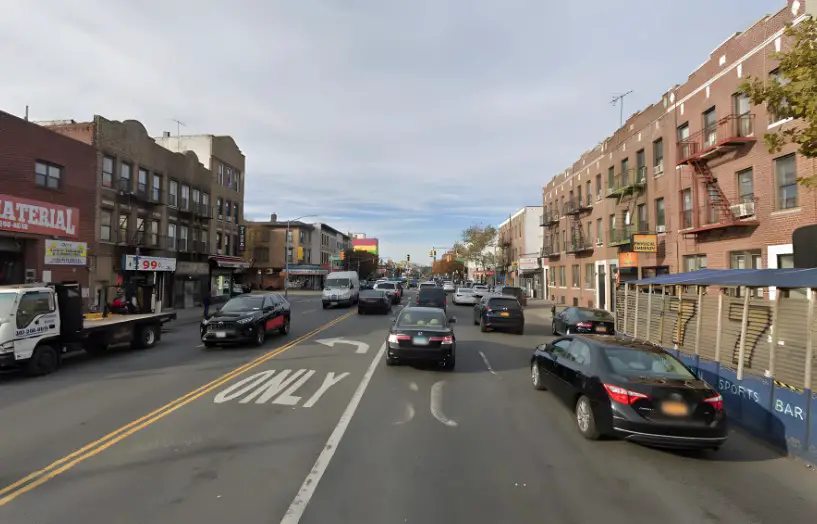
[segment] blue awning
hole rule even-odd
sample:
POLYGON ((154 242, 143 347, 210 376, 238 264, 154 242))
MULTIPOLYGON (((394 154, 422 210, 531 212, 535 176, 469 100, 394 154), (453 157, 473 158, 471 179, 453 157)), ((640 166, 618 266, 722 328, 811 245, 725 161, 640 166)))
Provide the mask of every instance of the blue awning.
POLYGON ((736 287, 775 287, 792 289, 797 288, 817 288, 817 268, 787 268, 785 269, 735 269, 723 270, 711 269, 659 276, 625 283, 641 286, 646 285, 690 285, 736 287))

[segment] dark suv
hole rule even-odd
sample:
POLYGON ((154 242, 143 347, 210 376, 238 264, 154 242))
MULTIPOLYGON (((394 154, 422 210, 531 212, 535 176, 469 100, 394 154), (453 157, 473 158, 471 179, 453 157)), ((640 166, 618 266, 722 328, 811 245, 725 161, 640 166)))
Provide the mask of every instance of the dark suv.
POLYGON ((527 307, 527 296, 523 288, 517 287, 505 286, 498 289, 497 293, 502 295, 511 296, 515 297, 523 307, 527 307))
POLYGON ((433 307, 445 310, 447 309, 447 294, 443 288, 427 286, 426 287, 422 287, 418 290, 416 302, 417 306, 426 307, 433 307))

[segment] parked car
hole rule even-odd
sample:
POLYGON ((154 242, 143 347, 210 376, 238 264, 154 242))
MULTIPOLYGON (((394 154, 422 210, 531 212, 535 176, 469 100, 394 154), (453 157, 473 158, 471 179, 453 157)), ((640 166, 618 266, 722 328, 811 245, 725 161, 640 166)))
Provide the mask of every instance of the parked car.
POLYGON ((291 311, 289 302, 282 296, 274 293, 268 294, 250 294, 237 296, 227 301, 224 305, 202 321, 200 328, 201 339, 205 347, 251 342, 260 347, 265 341, 268 333, 277 332, 284 334, 290 333, 291 311))
POLYGON ((386 314, 392 312, 392 300, 390 296, 388 296, 384 290, 365 290, 360 293, 358 305, 358 314, 362 315, 365 314, 375 312, 386 314))
POLYGON ((588 334, 592 333, 603 334, 615 334, 615 319, 611 313, 602 309, 579 307, 569 307, 554 316, 552 323, 552 331, 554 335, 561 334, 588 334))
POLYGON ((520 303, 523 307, 527 306, 527 295, 524 289, 518 287, 508 286, 504 286, 497 289, 496 292, 497 294, 511 296, 515 297, 520 303))
POLYGON ((658 447, 718 449, 727 441, 727 420, 722 397, 714 387, 699 378, 680 361, 658 346, 618 336, 578 335, 561 338, 537 347, 531 359, 531 380, 535 389, 548 389, 574 412, 578 431, 586 438, 594 440, 607 435, 658 447))
POLYGON ((508 296, 488 295, 483 297, 474 307, 474 324, 479 325, 482 332, 486 332, 489 330, 508 330, 520 335, 524 334, 525 317, 522 307, 516 299, 508 296))
POLYGON ((407 361, 436 361, 448 371, 455 369, 456 349, 456 341, 453 329, 456 318, 448 319, 443 311, 438 308, 416 307, 405 307, 394 321, 389 331, 387 342, 386 365, 391 366, 398 365, 407 361))

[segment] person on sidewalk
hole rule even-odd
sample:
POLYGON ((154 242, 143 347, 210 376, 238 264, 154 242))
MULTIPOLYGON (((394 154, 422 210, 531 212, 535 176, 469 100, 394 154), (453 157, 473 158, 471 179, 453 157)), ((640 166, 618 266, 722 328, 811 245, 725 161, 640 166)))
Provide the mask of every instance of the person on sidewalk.
POLYGON ((211 303, 211 298, 209 294, 205 294, 202 301, 204 309, 204 318, 208 318, 209 314, 209 311, 211 303))

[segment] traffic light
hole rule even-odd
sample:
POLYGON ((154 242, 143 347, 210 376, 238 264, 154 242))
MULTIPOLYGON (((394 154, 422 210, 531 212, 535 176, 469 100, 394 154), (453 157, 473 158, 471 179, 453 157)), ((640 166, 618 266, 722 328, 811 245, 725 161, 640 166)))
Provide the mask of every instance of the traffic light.
POLYGON ((411 258, 411 255, 409 254, 408 253, 406 258, 407 262, 410 262, 411 258))
POLYGON ((345 251, 342 251, 340 254, 340 258, 341 260, 345 260, 345 251))

